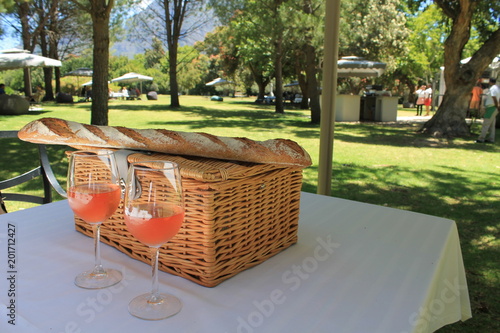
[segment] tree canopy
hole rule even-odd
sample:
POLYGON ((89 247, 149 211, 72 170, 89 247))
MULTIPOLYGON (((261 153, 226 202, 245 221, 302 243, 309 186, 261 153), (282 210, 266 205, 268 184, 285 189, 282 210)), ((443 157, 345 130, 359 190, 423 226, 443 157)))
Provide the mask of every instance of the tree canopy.
POLYGON ((500 3, 492 4, 486 1, 463 0, 459 2, 451 0, 434 0, 450 24, 450 31, 444 43, 444 74, 446 89, 442 102, 433 118, 424 125, 423 131, 435 136, 465 136, 469 134, 469 128, 465 120, 469 97, 473 87, 496 55, 500 54, 500 26, 499 22, 500 14, 500 3), (472 35, 473 25, 480 33, 475 37, 478 41, 477 49, 473 53, 469 62, 462 64, 464 53, 472 35), (484 15, 485 11, 491 15, 484 15), (475 26, 474 22, 479 22, 475 26))
MULTIPOLYGON (((310 107, 312 122, 318 122, 319 102, 317 98, 322 79, 324 0, 265 0, 212 0, 209 11, 202 6, 206 1, 178 1, 156 0, 149 6, 133 11, 135 20, 141 24, 123 26, 117 18, 131 17, 131 6, 136 0, 99 1, 95 0, 75 0, 64 2, 54 0, 24 1, 2 1, 1 11, 9 9, 11 14, 1 14, 3 25, 7 16, 18 15, 19 36, 28 50, 40 50, 44 54, 75 64, 78 57, 86 58, 93 52, 94 63, 90 65, 98 75, 94 80, 94 89, 102 93, 102 98, 96 97, 94 114, 107 114, 106 85, 112 73, 133 69, 146 72, 159 78, 155 83, 160 90, 171 92, 171 106, 177 106, 179 92, 208 92, 204 84, 216 77, 226 76, 237 85, 237 89, 250 92, 254 89, 261 100, 266 93, 277 93, 276 112, 283 112, 281 101, 283 84, 297 80, 303 96, 303 108, 310 107), (131 36, 145 47, 145 52, 130 59, 109 55, 109 45, 124 36, 131 36), (181 40, 206 22, 206 14, 212 15, 219 24, 202 42, 190 47, 179 44, 181 40), (197 18, 186 23, 190 15, 197 18), (100 32, 92 35, 91 30, 100 32)), ((423 131, 436 135, 467 135, 469 129, 465 122, 468 97, 471 88, 494 57, 500 53, 499 28, 500 3, 481 0, 436 0, 432 2, 421 0, 346 0, 341 2, 341 29, 339 51, 340 56, 354 55, 385 62, 388 66, 384 75, 378 79, 340 81, 339 88, 352 93, 359 93, 367 83, 377 83, 409 98, 418 83, 436 81, 439 68, 444 65, 447 91, 437 113, 424 127, 423 131), (471 59, 466 65, 459 62, 470 55, 471 59)), ((44 77, 47 86, 53 81, 48 70, 44 77)), ((58 74, 55 70, 56 91, 60 91, 58 74)), ((106 122, 105 117, 95 121, 106 122)))

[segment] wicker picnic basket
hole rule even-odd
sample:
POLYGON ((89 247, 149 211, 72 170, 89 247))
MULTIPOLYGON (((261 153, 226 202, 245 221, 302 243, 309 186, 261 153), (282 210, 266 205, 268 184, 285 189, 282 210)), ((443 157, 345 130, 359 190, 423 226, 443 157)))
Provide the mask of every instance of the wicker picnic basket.
MULTIPOLYGON (((179 233, 160 249, 159 269, 185 278, 207 287, 213 287, 244 270, 259 264, 297 242, 300 196, 302 181, 302 167, 292 166, 231 161, 189 156, 181 156, 158 153, 148 154, 134 153, 128 156, 128 162, 141 162, 160 159, 176 162, 180 165, 185 202, 185 221, 179 233)), ((133 258, 150 263, 150 251, 129 233, 123 221, 123 208, 121 204, 114 215, 101 225, 101 240, 133 258)), ((76 230, 92 237, 92 227, 75 216, 76 230)))

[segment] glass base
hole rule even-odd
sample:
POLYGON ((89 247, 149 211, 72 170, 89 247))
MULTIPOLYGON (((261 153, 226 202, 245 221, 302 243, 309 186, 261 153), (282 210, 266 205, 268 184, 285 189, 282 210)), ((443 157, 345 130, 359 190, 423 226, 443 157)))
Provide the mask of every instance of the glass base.
POLYGON ((122 274, 120 271, 112 269, 107 269, 102 273, 95 274, 94 271, 87 271, 80 274, 75 278, 75 285, 82 288, 89 289, 99 289, 108 287, 112 286, 116 284, 122 280, 122 274))
POLYGON ((181 301, 175 296, 167 294, 159 294, 156 300, 152 301, 152 294, 149 293, 138 296, 131 301, 128 307, 130 314, 136 317, 147 320, 161 320, 172 316, 178 313, 182 307, 181 301))

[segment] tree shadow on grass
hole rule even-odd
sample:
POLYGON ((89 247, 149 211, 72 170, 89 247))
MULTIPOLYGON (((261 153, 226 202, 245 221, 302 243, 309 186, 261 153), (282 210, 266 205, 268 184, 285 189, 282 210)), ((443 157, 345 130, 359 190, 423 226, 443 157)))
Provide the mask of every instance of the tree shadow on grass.
POLYGON ((27 114, 32 115, 42 115, 46 113, 48 113, 51 111, 41 110, 38 110, 34 111, 29 111, 29 113, 27 114))
MULTIPOLYGON (((260 130, 268 128, 277 129, 286 128, 291 129, 296 128, 311 127, 315 128, 318 125, 311 125, 306 119, 302 119, 300 116, 288 114, 280 114, 259 110, 252 111, 246 110, 222 110, 204 109, 198 107, 191 108, 189 112, 196 116, 196 121, 184 120, 180 121, 176 120, 166 121, 150 121, 149 124, 155 127, 167 127, 170 125, 180 125, 185 126, 193 130, 198 131, 205 128, 239 128, 245 131, 256 130, 260 130)), ((183 110, 184 115, 187 110, 183 110)))
MULTIPOLYGON (((500 151, 499 145, 485 144, 476 144, 474 139, 460 138, 436 138, 426 134, 419 133, 420 123, 400 122, 385 123, 375 122, 359 122, 354 123, 335 123, 334 141, 348 143, 352 143, 364 145, 389 146, 396 147, 449 149, 450 148, 489 152, 500 151)), ((314 137, 319 137, 319 126, 310 125, 301 127, 304 128, 308 127, 309 130, 298 130, 294 133, 299 137, 303 137, 307 138, 314 137)))
MULTIPOLYGON (((288 111, 283 114, 278 114, 273 111, 273 106, 263 110, 263 106, 243 101, 233 101, 235 109, 215 109, 198 106, 182 106, 176 109, 164 104, 132 104, 122 103, 109 105, 110 110, 131 111, 168 111, 181 112, 185 115, 196 117, 196 121, 185 120, 153 121, 148 122, 152 128, 168 128, 174 125, 182 125, 194 131, 201 131, 205 128, 238 128, 244 131, 257 131, 268 128, 277 129, 286 129, 301 138, 320 138, 320 125, 312 124, 308 116, 288 111), (253 106, 255 110, 238 109, 238 105, 253 106)), ((334 141, 384 146, 409 147, 452 148, 486 151, 496 151, 500 149, 493 145, 477 145, 472 139, 468 142, 463 139, 443 138, 435 138, 426 134, 419 133, 422 124, 409 122, 391 122, 387 123, 377 122, 336 122, 335 127, 334 141)))
MULTIPOLYGON (((29 171, 39 166, 39 158, 37 145, 13 138, 11 139, 1 139, 2 149, 2 158, 0 161, 0 180, 4 180, 12 178, 29 171)), ((66 146, 53 145, 46 146, 52 169, 59 181, 62 187, 65 188, 68 160, 66 156, 66 151, 75 150, 66 146)), ((43 196, 43 182, 41 177, 36 178, 17 186, 3 191, 5 193, 9 192, 18 193, 25 193, 43 196)), ((53 189, 53 200, 62 199, 53 189)), ((9 206, 9 202, 7 202, 7 209, 9 206)))
POLYGON ((178 111, 182 112, 186 111, 188 112, 194 109, 205 109, 202 107, 197 107, 199 106, 193 107, 183 106, 179 108, 173 108, 164 104, 130 104, 122 103, 118 104, 114 103, 110 103, 108 106, 108 110, 129 111, 178 111))
MULTIPOLYGON (((332 173, 332 195, 341 198, 378 205, 407 210, 450 219, 456 222, 460 237, 462 253, 465 266, 473 315, 473 319, 445 327, 439 332, 487 332, 500 331, 500 325, 494 313, 498 307, 499 289, 491 283, 498 280, 500 249, 494 242, 499 239, 500 183, 492 181, 498 178, 498 173, 492 172, 483 173, 477 177, 462 176, 456 172, 467 174, 467 170, 453 169, 455 173, 441 172, 432 170, 418 172, 424 186, 404 186, 395 181, 394 174, 404 175, 415 171, 408 168, 394 167, 372 167, 353 165, 343 165, 335 164, 332 173)), ((316 184, 304 182, 303 191, 316 192, 316 184)), ((307 172, 317 172, 317 168, 313 167, 307 172)))

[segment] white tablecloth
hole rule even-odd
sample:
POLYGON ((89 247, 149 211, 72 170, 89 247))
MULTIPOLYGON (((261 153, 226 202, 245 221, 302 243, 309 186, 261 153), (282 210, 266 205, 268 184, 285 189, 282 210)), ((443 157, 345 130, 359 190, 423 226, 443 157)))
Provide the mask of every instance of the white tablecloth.
POLYGON ((124 98, 128 97, 128 92, 127 94, 116 92, 111 92, 110 94, 110 98, 124 98))
POLYGON ((444 325, 471 317, 470 304, 456 225, 453 221, 421 214, 312 194, 302 193, 298 243, 256 267, 245 271, 213 288, 206 288, 181 278, 160 272, 160 291, 173 293, 183 301, 183 309, 176 316, 160 321, 144 321, 130 315, 126 308, 131 298, 150 290, 150 267, 104 244, 101 249, 104 266, 122 269, 125 277, 120 284, 103 290, 87 290, 76 287, 72 281, 78 273, 93 266, 93 240, 75 231, 71 212, 66 201, 59 202, 0 216, 1 265, 4 275, 0 280, 0 332, 277 332, 355 332, 380 333, 431 332, 444 325), (15 326, 8 322, 15 318, 15 326))

